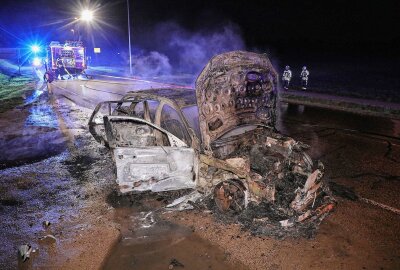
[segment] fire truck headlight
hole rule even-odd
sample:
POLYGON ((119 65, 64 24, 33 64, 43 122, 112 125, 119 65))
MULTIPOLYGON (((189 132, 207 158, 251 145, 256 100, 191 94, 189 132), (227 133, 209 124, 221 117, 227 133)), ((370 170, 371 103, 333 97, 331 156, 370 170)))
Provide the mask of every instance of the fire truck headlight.
POLYGON ((35 57, 33 60, 33 62, 32 62, 35 67, 36 65, 36 67, 41 65, 41 63, 42 63, 40 58, 39 57, 35 57))
POLYGON ((40 50, 40 46, 36 45, 32 45, 31 48, 32 52, 35 53, 39 52, 40 50))

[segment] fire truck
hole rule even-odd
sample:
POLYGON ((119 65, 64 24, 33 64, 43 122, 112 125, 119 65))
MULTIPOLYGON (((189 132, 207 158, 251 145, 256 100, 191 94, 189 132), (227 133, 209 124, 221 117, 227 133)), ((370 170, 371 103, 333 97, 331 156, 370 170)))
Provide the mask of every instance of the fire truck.
POLYGON ((82 41, 67 41, 63 44, 57 41, 52 41, 49 45, 47 52, 47 71, 52 72, 57 75, 60 73, 61 76, 65 75, 69 75, 70 78, 81 74, 85 74, 85 70, 87 67, 86 49, 84 46, 82 41), (62 65, 60 65, 60 61, 56 62, 59 57, 62 61, 62 65))

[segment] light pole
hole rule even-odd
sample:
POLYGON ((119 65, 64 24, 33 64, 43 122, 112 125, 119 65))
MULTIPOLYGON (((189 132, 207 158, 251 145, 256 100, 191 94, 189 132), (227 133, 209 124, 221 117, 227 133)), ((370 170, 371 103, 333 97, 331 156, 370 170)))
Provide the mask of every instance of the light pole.
POLYGON ((130 13, 129 4, 129 0, 127 0, 127 7, 128 23, 128 33, 129 49, 129 57, 130 71, 130 75, 132 75, 132 62, 131 45, 131 38, 130 21, 130 13))

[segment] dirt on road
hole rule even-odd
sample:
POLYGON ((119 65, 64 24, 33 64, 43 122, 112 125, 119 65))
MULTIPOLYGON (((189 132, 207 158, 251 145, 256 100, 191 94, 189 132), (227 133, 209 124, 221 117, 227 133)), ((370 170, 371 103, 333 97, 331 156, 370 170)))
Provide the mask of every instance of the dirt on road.
MULTIPOLYGON (((126 269, 168 269, 172 259, 176 259, 189 269, 400 269, 399 242, 400 216, 386 210, 358 201, 353 201, 337 196, 338 204, 336 209, 321 225, 314 239, 288 238, 283 240, 267 237, 252 235, 239 225, 225 223, 208 211, 195 211, 162 213, 161 209, 171 197, 148 195, 138 197, 118 198, 113 195, 115 190, 113 161, 108 150, 96 142, 88 132, 87 123, 90 112, 67 101, 45 94, 30 106, 1 115, 3 153, 32 153, 21 163, 4 165, 0 172, 0 218, 2 226, 0 233, 0 269, 113 269, 116 261, 124 261, 120 266, 126 269), (35 250, 26 262, 17 259, 17 248, 23 244, 30 244, 35 250), (33 153, 51 146, 55 149, 51 156, 45 156, 35 159, 33 153), (52 126, 44 127, 39 120, 50 113, 52 126), (40 112, 37 121, 26 121, 35 110, 40 112), (35 130, 28 141, 25 133, 17 133, 21 130, 35 130), (42 225, 49 220, 50 226, 42 225), (36 110, 42 106, 49 108, 36 110)), ((284 133, 311 145, 311 158, 322 160, 326 166, 326 174, 330 181, 352 188, 359 195, 400 209, 398 197, 400 190, 400 147, 395 135, 400 125, 382 118, 367 118, 315 109, 300 111, 282 107, 278 128, 284 133), (366 128, 368 132, 352 132, 343 123, 366 128), (384 129, 383 135, 375 135, 384 129)))
POLYGON ((227 223, 211 213, 200 211, 169 213, 166 218, 192 228, 203 238, 219 246, 229 253, 232 260, 240 261, 251 269, 400 269, 400 252, 399 248, 400 238, 400 215, 359 200, 352 200, 348 193, 378 202, 396 209, 400 209, 399 195, 400 191, 400 121, 376 117, 371 117, 313 108, 280 104, 278 128, 281 132, 310 145, 309 155, 314 159, 321 160, 325 165, 325 175, 329 181, 343 188, 346 194, 335 188, 334 193, 338 203, 333 213, 323 221, 314 238, 310 239, 300 238, 287 238, 283 240, 260 236, 252 235, 241 226, 227 223))
MULTIPOLYGON (((0 241, 6 244, 0 245, 0 269, 110 269, 132 267, 131 261, 139 261, 139 266, 135 264, 134 269, 163 269, 168 268, 172 260, 194 265, 191 269, 201 269, 211 267, 215 269, 231 269, 232 265, 228 263, 223 251, 196 236, 191 229, 167 221, 157 217, 157 222, 152 222, 149 231, 142 231, 148 227, 145 218, 142 225, 141 215, 145 215, 168 204, 181 193, 174 193, 128 197, 117 196, 113 163, 109 150, 97 143, 90 134, 86 125, 91 112, 83 108, 78 108, 68 100, 50 95, 46 92, 30 105, 2 114, 2 147, 8 154, 3 156, 2 168, 0 172, 0 218, 2 222, 0 233, 0 241), (30 258, 24 262, 17 255, 18 248, 25 243, 33 247, 30 258), (134 241, 128 244, 130 248, 122 247, 122 251, 119 243, 125 244, 124 240, 141 233, 146 242, 134 241), (193 254, 190 246, 196 246, 197 254, 193 254), (119 259, 121 255, 128 256, 128 261, 119 259), (28 121, 34 117, 35 121, 28 121)), ((246 269, 245 265, 236 269, 246 269)))
POLYGON ((3 162, 3 168, 0 172, 0 218, 2 222, 0 233, 0 269, 40 269, 44 268, 55 269, 98 269, 112 246, 119 238, 118 224, 113 221, 113 209, 105 201, 106 195, 113 190, 113 182, 111 178, 111 165, 109 153, 94 142, 85 127, 87 113, 74 108, 64 100, 56 100, 45 94, 29 106, 2 114, 2 148, 7 162, 3 162), (35 252, 31 252, 31 258, 25 262, 16 259, 18 247, 24 244, 30 244, 35 252), (46 126, 38 123, 40 119, 45 120, 46 126), (50 227, 42 224, 46 221, 50 222, 50 227), (34 114, 37 110, 41 111, 40 115, 34 114), (40 110, 44 105, 46 110, 40 110), (35 117, 35 121, 28 120, 35 117))

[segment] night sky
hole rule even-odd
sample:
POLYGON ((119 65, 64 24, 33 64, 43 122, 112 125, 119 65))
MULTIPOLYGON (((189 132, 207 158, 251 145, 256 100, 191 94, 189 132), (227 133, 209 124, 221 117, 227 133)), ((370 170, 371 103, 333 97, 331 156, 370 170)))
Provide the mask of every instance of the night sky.
MULTIPOLYGON (((382 57, 390 57, 399 56, 400 36, 399 26, 400 1, 294 1, 282 0, 260 1, 194 0, 190 1, 184 0, 130 0, 134 46, 144 48, 152 46, 151 39, 157 25, 167 22, 174 22, 188 32, 203 33, 232 24, 243 39, 246 49, 268 50, 279 56, 292 54, 315 55, 321 54, 340 55, 372 55, 382 57)), ((127 41, 126 1, 65 1, 43 0, 32 1, 22 0, 16 1, 3 0, 0 15, 0 46, 9 47, 28 39, 40 39, 53 40, 70 38, 70 29, 61 27, 78 15, 78 7, 88 5, 96 9, 96 16, 113 27, 101 24, 102 34, 95 35, 97 45, 123 48, 127 41), (6 33, 4 29, 21 39, 19 40, 6 33)))
POLYGON ((398 48, 400 40, 400 30, 399 26, 400 1, 348 1, 344 0, 334 1, 293 1, 283 0, 261 1, 187 1, 183 0, 173 1, 154 1, 137 1, 135 13, 137 25, 147 24, 150 18, 151 23, 166 20, 173 18, 183 25, 194 30, 225 23, 229 21, 235 23, 240 27, 247 46, 252 47, 271 47, 282 52, 301 49, 310 52, 315 50, 320 51, 347 52, 352 53, 354 49, 376 51, 389 47, 393 49, 398 48))

